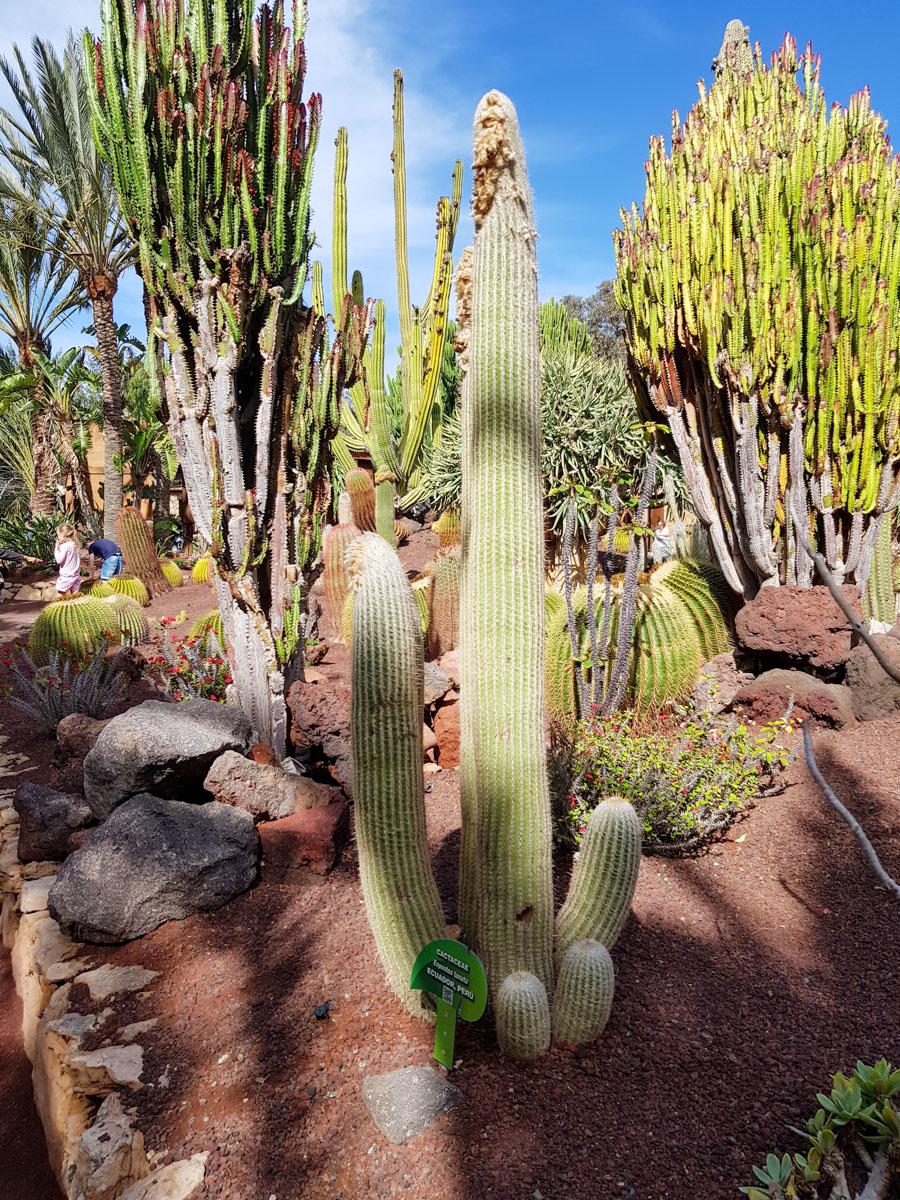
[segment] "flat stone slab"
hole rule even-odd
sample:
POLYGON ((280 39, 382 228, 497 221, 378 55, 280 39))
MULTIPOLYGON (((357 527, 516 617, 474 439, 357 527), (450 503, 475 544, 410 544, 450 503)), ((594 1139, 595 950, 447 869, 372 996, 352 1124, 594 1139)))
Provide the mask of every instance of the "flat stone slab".
POLYGON ((205 1173, 205 1163, 209 1152, 204 1152, 189 1159, 172 1163, 152 1173, 147 1177, 135 1183, 119 1196, 119 1200, 188 1200, 203 1181, 205 1173))
POLYGON ((100 967, 82 974, 76 978, 76 983, 81 983, 87 986, 92 1000, 96 1001, 103 1000, 116 993, 136 991, 143 988, 158 976, 159 972, 132 965, 115 967, 106 964, 100 967))
POLYGON ((427 1066, 410 1066, 382 1075, 366 1077, 363 1082, 363 1100, 378 1130, 394 1144, 401 1144, 422 1133, 439 1117, 463 1103, 464 1095, 460 1089, 427 1066))

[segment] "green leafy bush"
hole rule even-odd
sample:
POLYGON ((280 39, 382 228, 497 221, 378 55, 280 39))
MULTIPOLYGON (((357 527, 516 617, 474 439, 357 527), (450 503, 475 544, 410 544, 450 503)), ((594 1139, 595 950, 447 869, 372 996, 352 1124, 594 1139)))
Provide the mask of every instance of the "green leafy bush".
POLYGON ((789 1127, 809 1140, 806 1153, 767 1155, 765 1166, 752 1168, 758 1183, 739 1190, 751 1200, 781 1200, 802 1195, 810 1200, 851 1194, 846 1182, 851 1160, 870 1173, 870 1185, 858 1195, 891 1196, 890 1179, 898 1176, 897 1164, 900 1147, 900 1073, 883 1058, 870 1067, 858 1061, 851 1077, 836 1073, 830 1095, 816 1094, 821 1107, 806 1123, 805 1131, 789 1127))
POLYGON ((783 787, 780 776, 794 754, 783 743, 783 735, 791 730, 790 708, 782 719, 753 732, 735 718, 725 719, 688 707, 648 720, 632 712, 591 716, 568 727, 555 726, 551 742, 551 773, 557 809, 557 839, 578 845, 590 813, 605 796, 619 795, 633 802, 644 826, 644 850, 672 854, 692 851, 725 829, 756 797, 773 794, 783 787))
POLYGON ((71 514, 56 512, 51 517, 39 514, 11 515, 0 518, 0 547, 13 550, 28 556, 39 558, 50 566, 54 566, 54 551, 59 524, 73 519, 71 514))

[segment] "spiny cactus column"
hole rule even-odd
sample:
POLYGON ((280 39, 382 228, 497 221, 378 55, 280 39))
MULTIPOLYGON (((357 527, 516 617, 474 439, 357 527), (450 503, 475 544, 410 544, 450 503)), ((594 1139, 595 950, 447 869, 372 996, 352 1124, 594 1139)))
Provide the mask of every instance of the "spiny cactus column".
POLYGON ((594 939, 611 951, 620 934, 628 915, 636 886, 640 860, 642 835, 640 822, 631 803, 619 797, 609 797, 601 802, 590 816, 575 866, 567 897, 557 916, 555 948, 557 963, 561 964, 570 947, 581 939, 594 939))
POLYGON ((116 518, 116 531, 126 568, 145 585, 151 598, 169 592, 172 585, 162 568, 161 562, 156 552, 150 527, 136 508, 122 508, 116 518))
POLYGON ((443 654, 457 648, 459 641, 460 619, 460 560, 459 547, 439 554, 426 570, 431 578, 431 617, 428 632, 428 654, 430 659, 437 659, 443 654))
POLYGON ((347 550, 347 564, 353 595, 351 734, 354 768, 354 808, 361 883, 367 911, 379 953, 393 990, 408 1009, 421 1015, 420 993, 411 993, 409 986, 414 961, 424 945, 445 935, 445 923, 429 860, 425 826, 422 732, 424 661, 419 609, 397 555, 378 534, 364 533, 347 550))
MULTIPOLYGON (((472 280, 470 339, 463 405, 463 466, 461 578, 461 739, 463 820, 477 825, 477 879, 463 853, 460 916, 465 936, 474 941, 485 964, 496 1005, 508 976, 523 971, 540 982, 549 1030, 548 992, 552 986, 552 929, 551 826, 543 724, 543 536, 540 455, 540 395, 536 239, 530 190, 515 110, 507 97, 494 90, 481 100, 475 115, 473 213, 476 227, 472 280)), ((506 1029, 518 1029, 521 1020, 514 1011, 497 1017, 506 1029)), ((517 1006, 523 989, 507 989, 503 997, 517 1006)))
POLYGON ((583 939, 573 943, 562 957, 554 1000, 553 1015, 553 1033, 556 1041, 579 1044, 595 1041, 603 1031, 611 1011, 615 982, 615 972, 609 952, 601 943, 592 939, 583 939))
POLYGON ((879 622, 889 627, 894 625, 896 617, 896 603, 892 573, 892 540, 891 536, 892 514, 887 514, 882 520, 876 541, 868 581, 862 597, 862 608, 866 619, 879 622))
POLYGON ((344 478, 344 485, 350 500, 353 522, 361 532, 374 532, 376 528, 376 492, 371 473, 364 468, 356 467, 347 471, 344 478))
POLYGON ((343 613, 349 589, 349 582, 345 558, 347 549, 361 531, 354 523, 340 523, 327 529, 323 539, 324 585, 326 609, 333 637, 339 638, 343 613))
POLYGON ((397 543, 394 527, 394 490, 395 476, 390 472, 382 471, 375 474, 375 514, 376 530, 388 543, 392 548, 396 548, 397 543))

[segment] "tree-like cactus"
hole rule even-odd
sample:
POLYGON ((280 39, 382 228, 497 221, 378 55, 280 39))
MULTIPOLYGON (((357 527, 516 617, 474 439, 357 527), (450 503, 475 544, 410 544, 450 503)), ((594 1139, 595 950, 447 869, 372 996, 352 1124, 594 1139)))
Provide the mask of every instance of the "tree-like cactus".
POLYGON ((369 308, 340 293, 333 308, 336 334, 329 348, 327 316, 304 302, 311 244, 309 197, 322 104, 317 93, 304 100, 306 4, 295 0, 292 20, 285 21, 284 5, 262 6, 254 19, 255 0, 193 0, 187 5, 154 0, 133 4, 103 3, 101 42, 85 40, 94 139, 112 167, 122 212, 139 249, 141 277, 149 295, 148 355, 164 344, 164 373, 172 436, 184 474, 193 520, 216 562, 216 590, 233 661, 234 692, 257 733, 280 757, 285 753, 288 717, 284 694, 303 665, 305 573, 315 560, 331 506, 331 445, 345 388, 353 386, 370 319, 369 308))
POLYGON ((197 639, 199 649, 201 653, 205 652, 209 634, 213 634, 222 648, 225 644, 224 623, 219 609, 214 609, 197 617, 188 628, 188 640, 197 639))
POLYGON ((172 589, 182 587, 184 583, 183 576, 181 570, 175 562, 169 560, 161 561, 160 565, 163 574, 172 589))
POLYGON ((423 650, 419 610, 398 557, 378 534, 365 533, 353 541, 346 555, 353 595, 351 737, 354 765, 354 805, 361 885, 377 948, 393 990, 411 1011, 421 1011, 419 994, 410 992, 411 971, 417 955, 426 944, 445 935, 445 923, 430 864, 425 829, 424 781, 422 772, 423 650))
POLYGON ((636 886, 640 862, 642 834, 640 821, 631 803, 620 797, 609 797, 601 802, 590 816, 575 865, 567 897, 556 918, 556 961, 560 966, 570 946, 581 939, 592 939, 611 950, 617 941, 628 915, 636 886))
POLYGON ((432 531, 438 534, 440 547, 445 550, 460 544, 460 523, 459 512, 448 507, 432 525, 432 531))
POLYGON ((140 605, 135 601, 124 595, 113 595, 101 601, 110 607, 115 615, 119 630, 121 643, 125 645, 138 645, 148 641, 148 626, 140 605))
POLYGON ((133 508, 122 508, 116 518, 116 532, 127 570, 144 584, 151 598, 169 592, 172 586, 163 569, 155 548, 151 529, 138 510, 133 508))
POLYGON ((349 589, 349 582, 345 558, 348 547, 361 531, 355 523, 339 524, 326 530, 323 541, 324 583, 325 605, 333 636, 338 637, 340 633, 344 608, 349 589))
POLYGON ((211 571, 212 561, 210 555, 206 555, 196 561, 192 569, 192 581, 195 583, 202 583, 209 582, 211 578, 211 571))
POLYGON ((819 58, 809 49, 800 57, 789 35, 768 65, 727 52, 709 92, 704 89, 682 125, 675 115, 670 153, 661 137, 651 140, 644 206, 622 211, 624 229, 616 232, 617 300, 624 312, 629 369, 648 417, 667 420, 698 516, 708 531, 711 549, 734 591, 751 597, 761 585, 813 584, 811 550, 821 550, 837 580, 865 585, 881 515, 900 503, 900 286, 900 158, 893 153, 883 118, 872 110, 867 89, 828 112, 819 81, 819 58))
POLYGON ((507 975, 500 986, 495 999, 495 1013, 498 1042, 501 1050, 506 1056, 516 1060, 528 1061, 541 1056, 549 1050, 551 1039, 551 1015, 547 991, 542 981, 528 971, 520 970, 507 975))
POLYGON ((116 615, 103 600, 90 597, 77 597, 70 600, 53 601, 41 610, 32 627, 28 644, 28 654, 38 667, 45 664, 51 651, 76 661, 86 658, 105 642, 111 645, 118 644, 120 640, 119 624, 116 615))
POLYGON ((540 397, 536 240, 530 188, 515 110, 507 97, 495 90, 482 99, 475 114, 473 211, 476 230, 463 404, 463 460, 461 582, 461 799, 463 819, 460 923, 484 960, 494 997, 509 974, 525 971, 536 977, 549 993, 552 986, 552 886, 550 806, 544 744, 543 632, 544 615, 540 397))
MULTIPOLYGON (((636 610, 628 668, 626 695, 635 708, 652 710, 691 694, 704 663, 728 649, 728 623, 734 610, 733 598, 721 572, 709 564, 699 564, 686 560, 669 560, 639 578, 636 594, 636 610)), ((572 598, 578 656, 573 656, 569 619, 562 597, 549 601, 556 593, 548 593, 545 663, 548 712, 558 719, 582 715, 576 665, 590 686, 593 669, 587 613, 587 594, 584 588, 574 591, 572 598)), ((608 625, 606 644, 598 647, 601 670, 609 670, 618 637, 618 614, 625 579, 615 575, 611 582, 611 618, 608 625)), ((602 639, 604 620, 604 598, 601 593, 595 600, 596 637, 602 639)), ((596 694, 604 696, 604 686, 596 694)))
POLYGON ((132 599, 142 606, 147 606, 150 601, 150 596, 148 591, 141 580, 125 573, 121 573, 108 581, 113 594, 124 595, 132 599))
POLYGON ((892 569, 892 557, 891 516, 887 515, 882 520, 882 524, 876 540, 869 577, 862 598, 863 613, 867 620, 873 620, 889 627, 894 625, 896 617, 896 605, 892 569))
MULTIPOLYGON (((392 156, 398 313, 400 332, 400 368, 398 389, 385 374, 386 311, 383 301, 376 302, 373 334, 363 360, 363 377, 351 391, 351 400, 342 410, 341 428, 333 448, 344 467, 353 467, 353 454, 367 454, 383 480, 376 481, 386 494, 381 501, 385 515, 395 493, 401 496, 418 483, 422 448, 441 416, 441 379, 449 326, 449 301, 453 270, 452 255, 462 191, 462 164, 458 160, 453 169, 451 195, 440 197, 437 207, 437 232, 433 272, 429 292, 420 306, 411 304, 407 248, 407 210, 402 72, 394 72, 393 148, 392 156)), ((335 298, 347 290, 347 265, 346 180, 348 153, 346 130, 340 129, 336 143, 332 275, 335 298)), ((388 524, 379 529, 390 542, 388 524)), ((353 283, 363 290, 358 273, 353 283)))
POLYGON ((427 642, 428 657, 432 660, 457 647, 459 642, 460 618, 460 553, 458 546, 439 554, 425 570, 431 579, 430 600, 430 619, 427 642))
POLYGON ((609 951, 599 942, 592 939, 581 939, 571 944, 561 959, 554 1000, 553 1017, 553 1035, 557 1041, 576 1045, 595 1041, 603 1032, 610 1015, 614 995, 615 973, 609 951))
POLYGON ((362 467, 355 467, 345 472, 344 485, 350 501, 353 522, 361 532, 374 532, 376 528, 376 491, 371 472, 362 467))

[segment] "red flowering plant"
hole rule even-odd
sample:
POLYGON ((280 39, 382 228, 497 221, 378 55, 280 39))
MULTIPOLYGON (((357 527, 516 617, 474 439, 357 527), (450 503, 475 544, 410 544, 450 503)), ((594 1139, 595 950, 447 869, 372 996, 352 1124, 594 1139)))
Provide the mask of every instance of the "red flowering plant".
POLYGON ((643 822, 645 850, 671 854, 691 852, 723 832, 756 799, 784 789, 783 771, 796 753, 798 742, 790 749, 791 709, 779 720, 753 730, 736 717, 716 716, 691 705, 651 716, 625 711, 602 717, 598 711, 568 728, 557 726, 551 736, 551 774, 556 810, 557 840, 579 845, 590 813, 605 796, 618 795, 632 801, 643 822))
POLYGON ((226 689, 232 682, 231 668, 225 653, 214 631, 209 627, 199 636, 179 636, 168 629, 173 619, 164 619, 160 624, 164 627, 151 637, 146 656, 146 676, 156 689, 175 701, 204 698, 224 704, 226 700, 226 689))

